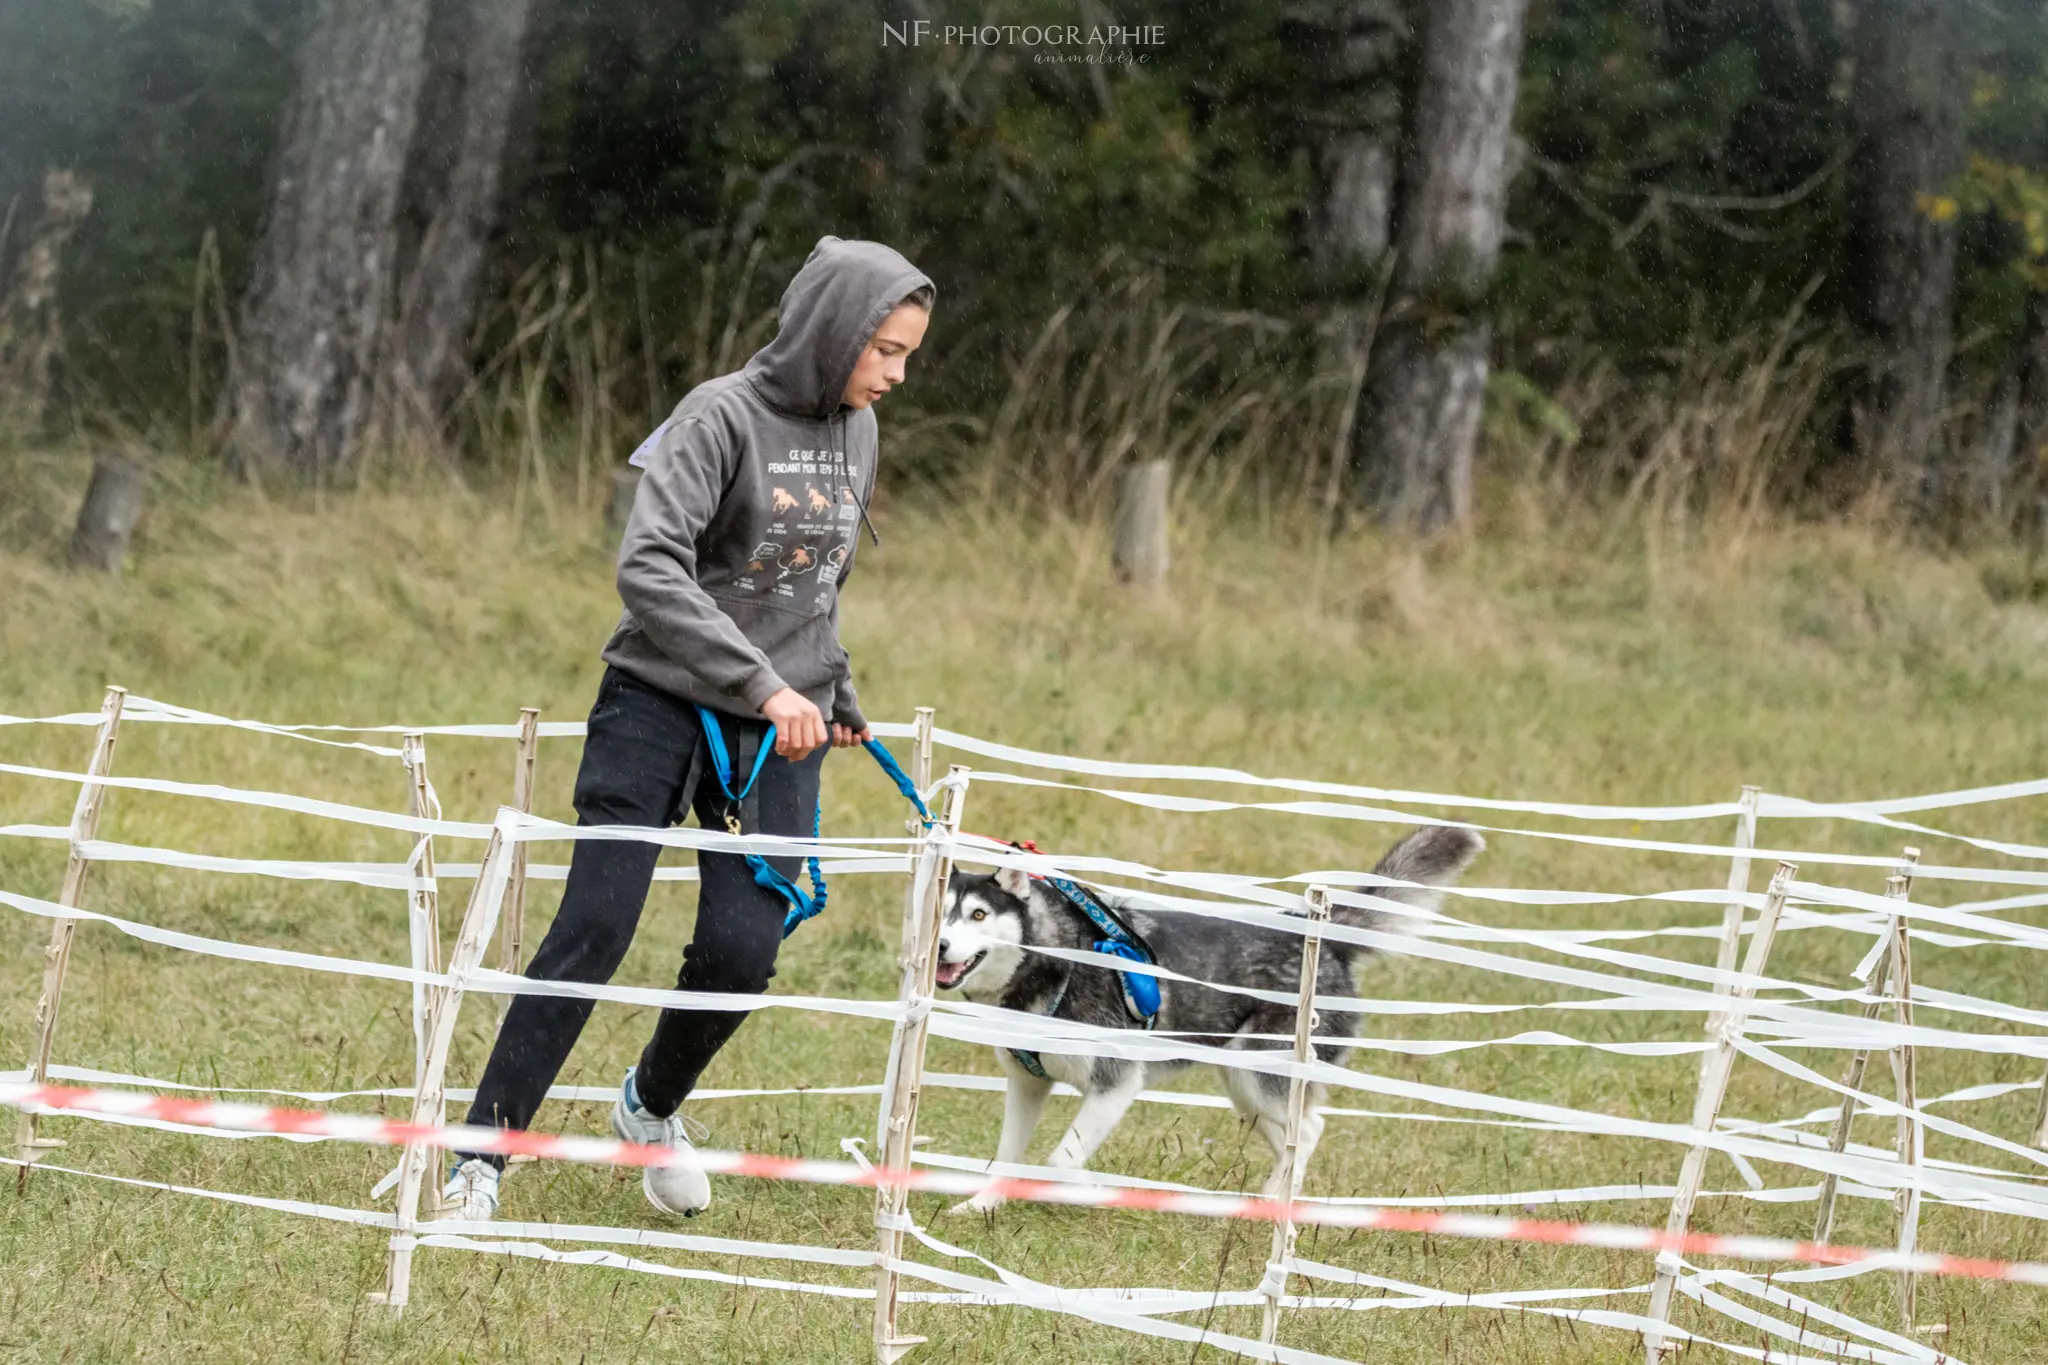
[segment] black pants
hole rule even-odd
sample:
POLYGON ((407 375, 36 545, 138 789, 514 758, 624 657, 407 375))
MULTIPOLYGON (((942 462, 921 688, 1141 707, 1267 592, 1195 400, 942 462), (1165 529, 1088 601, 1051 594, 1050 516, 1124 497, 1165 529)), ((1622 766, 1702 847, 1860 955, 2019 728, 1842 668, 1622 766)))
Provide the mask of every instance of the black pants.
MULTIPOLYGON (((669 827, 693 806, 704 829, 724 830, 727 806, 693 705, 608 667, 592 709, 574 797, 579 823, 669 827)), ((576 841, 561 907, 524 974, 532 979, 608 982, 632 942, 659 856, 659 845, 628 841, 576 841)), ((787 907, 783 897, 756 885, 742 855, 701 852, 697 922, 676 983, 681 990, 763 993, 772 977, 787 907)), ((527 1129, 590 1015, 594 1001, 520 994, 506 1015, 467 1120, 471 1124, 527 1129)), ((643 1107, 658 1115, 671 1114, 693 1088, 705 1066, 744 1021, 748 1011, 664 1010, 640 1059, 635 1086, 643 1107)), ((748 803, 747 832, 808 837, 813 832, 824 747, 795 763, 770 752, 748 803)), ((767 727, 763 720, 719 717, 735 766, 734 789, 743 784, 767 727)), ((793 881, 802 874, 800 858, 770 858, 771 865, 793 881)))

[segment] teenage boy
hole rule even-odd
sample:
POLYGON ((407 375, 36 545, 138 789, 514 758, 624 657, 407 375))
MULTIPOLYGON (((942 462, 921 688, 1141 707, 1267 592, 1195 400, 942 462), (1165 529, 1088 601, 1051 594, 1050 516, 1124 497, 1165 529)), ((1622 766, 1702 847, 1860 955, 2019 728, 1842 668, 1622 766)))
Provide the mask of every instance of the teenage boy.
MULTIPOLYGON (((905 360, 923 341, 936 286, 889 246, 824 236, 782 294, 778 334, 738 371, 697 385, 630 459, 645 470, 619 549, 617 584, 625 611, 601 655, 607 664, 591 713, 573 801, 581 824, 666 828, 694 808, 702 828, 808 838, 813 832, 824 752, 869 739, 837 630, 837 604, 864 524, 877 470, 878 432, 873 404, 905 379, 905 360), (732 773, 728 786, 713 755, 721 745, 732 773), (759 753, 772 724, 772 754, 759 753)), ((605 983, 626 956, 661 849, 635 840, 578 840, 560 909, 525 973, 534 979, 605 983)), ((789 902, 757 881, 742 854, 701 852, 697 921, 676 985, 683 991, 761 993, 771 979, 789 902)), ((691 1151, 679 1106, 747 1011, 663 1010, 637 1065, 627 1071, 610 1122, 619 1138, 691 1151)), ((505 1017, 467 1122, 526 1129, 592 1011, 589 999, 519 994, 505 1017)), ((496 1213, 504 1158, 460 1153, 443 1195, 454 1216, 486 1220, 496 1213)), ((709 1179, 687 1163, 646 1169, 642 1189, 658 1211, 689 1216, 709 1206, 709 1179)), ((799 875, 800 858, 767 859, 787 881, 799 875)))

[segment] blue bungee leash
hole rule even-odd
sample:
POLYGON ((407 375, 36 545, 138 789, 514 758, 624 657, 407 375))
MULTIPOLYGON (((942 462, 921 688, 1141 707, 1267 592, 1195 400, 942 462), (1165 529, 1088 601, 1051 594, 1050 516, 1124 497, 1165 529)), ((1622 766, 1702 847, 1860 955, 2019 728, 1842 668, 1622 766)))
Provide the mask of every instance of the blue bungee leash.
MULTIPOLYGON (((764 762, 774 746, 776 727, 770 723, 745 783, 736 793, 734 787, 735 768, 716 712, 698 704, 696 708, 720 785, 730 804, 725 819, 728 832, 737 835, 744 833, 738 812, 758 779, 764 762)), ((812 890, 809 895, 770 865, 761 855, 749 852, 743 856, 756 884, 781 896, 789 903, 782 935, 786 939, 799 925, 821 913, 827 905, 828 886, 816 854, 807 859, 807 871, 812 890)), ((914 784, 880 740, 869 738, 862 745, 917 811, 927 828, 933 823, 930 814, 914 784)), ((814 808, 813 841, 821 837, 822 803, 814 808)))
POLYGON ((933 821, 924 801, 911 779, 898 764, 889 750, 877 739, 871 738, 863 742, 863 748, 872 756, 883 771, 894 783, 900 792, 914 807, 924 825, 929 829, 933 821))

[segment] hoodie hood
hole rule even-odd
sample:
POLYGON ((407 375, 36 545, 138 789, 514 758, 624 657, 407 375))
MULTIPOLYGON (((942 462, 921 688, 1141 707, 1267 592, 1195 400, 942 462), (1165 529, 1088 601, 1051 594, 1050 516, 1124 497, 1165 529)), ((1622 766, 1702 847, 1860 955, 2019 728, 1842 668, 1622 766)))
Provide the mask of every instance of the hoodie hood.
POLYGON ((741 373, 768 405, 790 415, 817 420, 826 420, 841 410, 844 390, 859 357, 880 324, 904 298, 921 287, 936 290, 932 280, 895 250, 880 243, 823 236, 784 292, 779 305, 777 335, 750 358, 741 373))

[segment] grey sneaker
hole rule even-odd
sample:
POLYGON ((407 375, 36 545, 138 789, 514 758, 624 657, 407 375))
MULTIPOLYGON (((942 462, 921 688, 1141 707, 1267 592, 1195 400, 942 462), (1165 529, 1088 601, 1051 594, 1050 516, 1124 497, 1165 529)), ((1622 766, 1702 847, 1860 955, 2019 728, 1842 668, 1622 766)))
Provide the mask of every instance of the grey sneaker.
POLYGON ((495 1217, 499 1204, 499 1194, 502 1172, 493 1164, 478 1158, 468 1158, 455 1167, 442 1191, 443 1218, 470 1221, 490 1221, 495 1217))
MULTIPOLYGON (((634 1069, 629 1069, 622 1082, 621 1093, 610 1114, 613 1133, 623 1141, 660 1146, 686 1156, 694 1152, 689 1127, 696 1126, 700 1137, 704 1131, 679 1113, 660 1118, 640 1107, 634 1083, 634 1069)), ((708 1177, 693 1161, 643 1169, 643 1191, 650 1204, 662 1213, 692 1217, 709 1206, 711 1195, 708 1177)))

